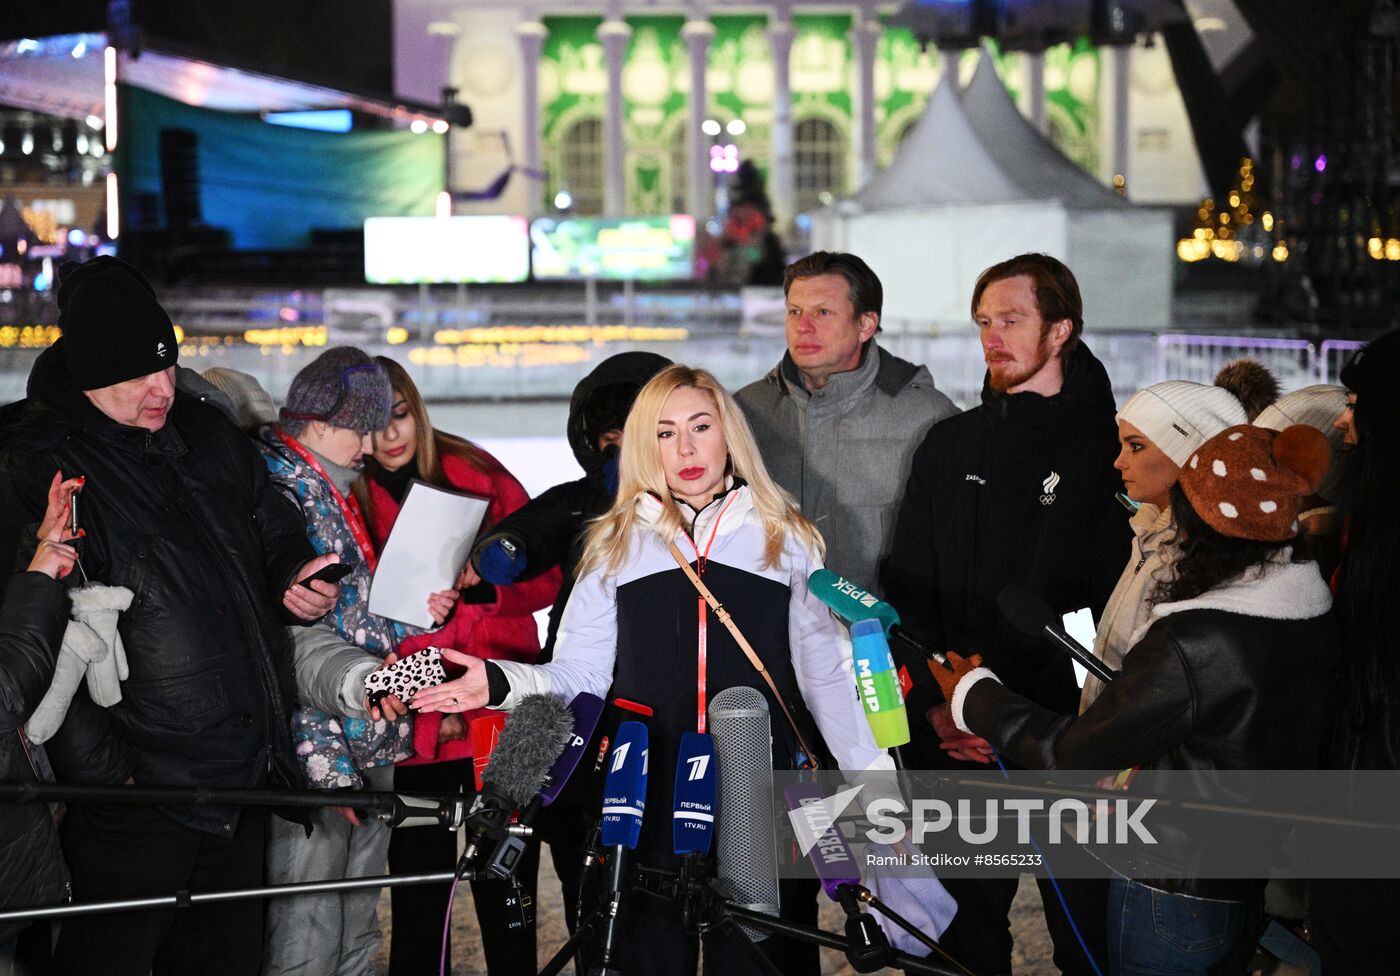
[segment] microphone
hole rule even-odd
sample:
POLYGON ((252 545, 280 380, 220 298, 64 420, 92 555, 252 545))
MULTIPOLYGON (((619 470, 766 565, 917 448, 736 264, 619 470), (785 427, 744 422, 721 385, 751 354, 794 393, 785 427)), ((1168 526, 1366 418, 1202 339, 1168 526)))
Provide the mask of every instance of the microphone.
POLYGON ((459 866, 459 874, 464 874, 476 857, 483 837, 498 841, 506 835, 510 817, 517 809, 527 806, 540 792, 553 763, 565 746, 573 727, 573 719, 567 707, 554 695, 534 694, 525 696, 506 722, 482 776, 482 786, 467 813, 465 824, 471 833, 459 866))
POLYGON ((717 804, 715 749, 713 739, 707 734, 687 731, 681 739, 676 767, 672 814, 673 830, 673 851, 681 860, 680 880, 682 927, 687 932, 695 932, 693 895, 703 890, 709 875, 708 856, 713 842, 715 809, 717 804))
POLYGON ((860 699, 877 745, 881 748, 894 748, 911 742, 907 713, 897 671, 881 622, 877 619, 868 618, 851 624, 853 663, 860 699))
POLYGON ((605 707, 604 700, 590 693, 584 692, 575 696, 568 706, 573 722, 573 732, 567 744, 548 774, 545 787, 540 794, 542 805, 548 806, 554 803, 565 789, 570 779, 587 753, 605 707))
POLYGON ((784 796, 797 836, 816 872, 828 897, 842 905, 847 915, 845 930, 847 938, 846 956, 852 967, 860 973, 876 972, 888 965, 890 945, 878 922, 860 906, 859 895, 865 888, 861 885, 859 870, 849 844, 833 822, 822 791, 815 783, 799 782, 784 788, 784 796))
POLYGON ((676 767, 673 812, 673 850, 678 856, 708 855, 713 841, 717 791, 714 742, 710 735, 696 732, 686 732, 681 740, 676 767))
POLYGON ((1034 637, 1046 636, 1056 648, 1067 654, 1103 682, 1112 682, 1118 673, 1107 666, 1091 652, 1067 633, 1056 614, 1044 599, 1023 586, 1012 583, 998 594, 997 606, 1014 628, 1026 635, 1034 637))
MULTIPOLYGON (((766 698, 753 687, 739 686, 724 690, 713 697, 706 712, 716 752, 720 816, 716 826, 717 872, 719 891, 739 907, 772 915, 779 914, 775 823, 769 804, 773 789, 771 724, 766 698)), ((753 942, 765 939, 769 933, 740 925, 753 942)))
MULTIPOLYGON (((572 729, 564 748, 546 775, 544 788, 521 810, 517 822, 521 828, 528 828, 543 806, 551 805, 565 787, 583 755, 604 708, 603 700, 587 692, 575 696, 568 706, 572 729)), ((492 876, 505 880, 513 880, 520 858, 524 855, 527 834, 510 832, 501 839, 487 862, 487 870, 492 876)))
POLYGON ((809 574, 808 590, 834 613, 849 624, 868 619, 878 620, 885 634, 898 640, 950 671, 952 667, 943 652, 929 648, 904 630, 897 610, 891 605, 879 599, 872 593, 826 569, 818 569, 809 574))
MULTIPOLYGON (((609 748, 623 723, 630 720, 645 723, 654 714, 650 707, 623 698, 615 698, 609 701, 589 745, 585 750, 584 769, 565 790, 565 802, 581 803, 586 811, 597 811, 602 804, 609 748)), ((601 824, 598 816, 589 814, 589 823, 585 838, 583 867, 586 874, 596 862, 601 824)))
POLYGON ((611 753, 603 794, 601 840, 608 849, 610 862, 608 913, 601 950, 600 965, 604 973, 617 973, 613 967, 622 897, 627 885, 628 851, 635 850, 641 830, 647 789, 649 738, 647 726, 637 721, 623 721, 619 727, 611 753))

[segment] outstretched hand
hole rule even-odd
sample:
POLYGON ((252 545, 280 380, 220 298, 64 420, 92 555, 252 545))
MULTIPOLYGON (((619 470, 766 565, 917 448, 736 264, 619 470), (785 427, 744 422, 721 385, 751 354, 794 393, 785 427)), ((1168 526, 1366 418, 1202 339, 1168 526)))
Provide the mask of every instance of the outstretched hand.
POLYGON ((443 648, 442 653, 443 660, 464 666, 467 672, 459 677, 419 691, 408 703, 415 711, 428 712, 458 713, 485 706, 489 699, 489 688, 484 661, 471 655, 449 648, 443 648))
POLYGON ((36 551, 28 566, 28 570, 43 573, 54 579, 61 579, 67 576, 77 561, 77 550, 67 543, 86 534, 81 528, 74 534, 69 523, 73 495, 82 489, 86 478, 80 477, 64 480, 61 471, 56 471, 49 487, 46 510, 36 535, 39 541, 36 551))

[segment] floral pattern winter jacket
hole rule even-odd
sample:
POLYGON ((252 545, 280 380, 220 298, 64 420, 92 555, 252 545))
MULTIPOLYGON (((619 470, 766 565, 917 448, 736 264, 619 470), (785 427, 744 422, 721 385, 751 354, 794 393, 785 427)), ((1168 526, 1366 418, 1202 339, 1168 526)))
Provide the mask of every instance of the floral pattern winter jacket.
MULTIPOLYGON (((309 539, 318 554, 334 552, 354 570, 340 582, 339 600, 326 620, 344 640, 382 658, 397 649, 400 639, 418 630, 370 613, 368 603, 372 573, 354 538, 329 482, 282 442, 273 427, 262 427, 257 436, 272 482, 296 503, 306 522, 309 539)), ((361 770, 394 763, 412 755, 412 717, 405 717, 394 721, 361 719, 298 707, 292 718, 294 747, 309 783, 314 788, 362 788, 361 770)))

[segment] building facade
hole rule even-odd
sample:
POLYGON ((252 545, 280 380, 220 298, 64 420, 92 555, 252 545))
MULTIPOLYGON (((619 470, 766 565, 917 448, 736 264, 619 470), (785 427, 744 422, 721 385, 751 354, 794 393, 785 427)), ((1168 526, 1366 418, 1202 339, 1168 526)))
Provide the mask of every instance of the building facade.
MULTIPOLYGON (((396 90, 405 97, 431 101, 449 87, 474 111, 475 125, 452 136, 452 189, 471 191, 489 185, 513 164, 520 167, 497 198, 458 206, 459 212, 546 213, 562 202, 577 214, 712 213, 718 175, 709 164, 716 145, 760 166, 780 222, 853 191, 890 160, 951 64, 965 81, 981 52, 924 48, 909 31, 884 25, 879 7, 861 3, 761 4, 748 9, 717 3, 683 9, 612 1, 523 9, 520 5, 426 0, 397 0, 395 31, 396 90)), ((991 51, 1003 81, 1020 108, 1065 154, 1108 184, 1121 175, 1133 200, 1156 203, 1196 202, 1205 190, 1191 134, 1163 45, 1098 49, 1082 40, 1036 53, 991 51)))

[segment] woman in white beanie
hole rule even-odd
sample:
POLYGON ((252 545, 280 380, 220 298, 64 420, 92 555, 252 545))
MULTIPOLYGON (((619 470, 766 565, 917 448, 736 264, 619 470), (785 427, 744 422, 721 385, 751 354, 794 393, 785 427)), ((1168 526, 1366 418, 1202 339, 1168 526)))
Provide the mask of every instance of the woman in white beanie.
MULTIPOLYGON (((1117 414, 1121 450, 1114 466, 1122 473, 1125 494, 1138 507, 1130 522, 1134 533, 1133 554, 1106 605, 1097 630, 1094 653, 1112 669, 1121 667, 1123 656, 1151 620, 1150 595, 1173 556, 1169 493, 1186 461, 1206 440, 1228 427, 1246 423, 1246 412, 1237 397, 1225 388, 1186 381, 1168 381, 1145 388, 1134 395, 1117 414)), ((1080 713, 1087 709, 1104 688, 1101 682, 1090 674, 1081 694, 1080 713)))
POLYGON ((1315 494, 1308 499, 1298 518, 1304 532, 1297 545, 1307 556, 1318 563, 1325 579, 1331 579, 1341 557, 1341 522, 1336 504, 1347 455, 1343 434, 1336 424, 1348 408, 1347 389, 1339 385, 1319 384, 1292 391, 1261 412, 1253 422, 1255 426, 1280 431, 1293 424, 1310 426, 1327 436, 1332 453, 1332 464, 1315 494))

